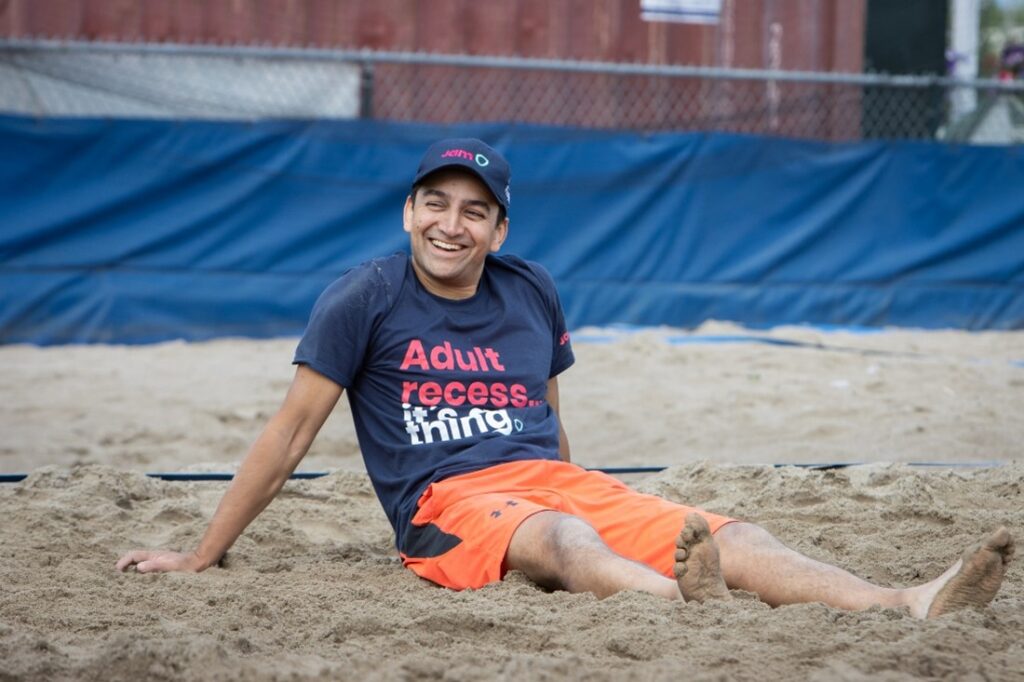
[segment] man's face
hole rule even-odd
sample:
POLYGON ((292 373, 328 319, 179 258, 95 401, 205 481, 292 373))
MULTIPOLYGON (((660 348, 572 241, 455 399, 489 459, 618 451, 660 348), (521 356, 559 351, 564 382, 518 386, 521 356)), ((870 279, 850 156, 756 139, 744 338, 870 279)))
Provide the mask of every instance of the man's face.
POLYGON ((454 168, 440 170, 428 176, 420 186, 415 196, 407 199, 404 214, 404 230, 410 234, 413 267, 420 281, 428 291, 442 297, 456 299, 467 298, 475 294, 487 254, 499 250, 507 235, 508 219, 497 222, 499 206, 487 187, 472 173, 454 168))

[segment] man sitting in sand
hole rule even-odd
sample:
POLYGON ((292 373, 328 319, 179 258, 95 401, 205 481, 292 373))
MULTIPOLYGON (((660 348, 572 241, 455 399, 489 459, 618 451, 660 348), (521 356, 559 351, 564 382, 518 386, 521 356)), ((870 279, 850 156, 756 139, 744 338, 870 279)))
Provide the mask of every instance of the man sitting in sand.
POLYGON ((216 563, 282 488, 346 388, 367 470, 394 531, 403 564, 425 579, 452 589, 479 588, 517 569, 542 586, 606 597, 622 590, 640 590, 668 598, 700 601, 730 598, 729 588, 751 591, 771 605, 818 601, 838 608, 905 607, 918 618, 988 604, 997 594, 1014 547, 1008 531, 1001 527, 965 553, 950 569, 929 583, 902 589, 882 588, 789 549, 759 526, 635 492, 614 478, 570 464, 569 445, 559 421, 558 377, 574 360, 554 282, 540 265, 497 253, 507 237, 510 169, 502 155, 477 139, 451 139, 431 145, 422 160, 404 208, 404 229, 410 236, 411 253, 375 260, 349 270, 320 296, 295 356, 296 374, 283 404, 252 446, 197 548, 193 552, 129 551, 116 564, 120 571, 134 565, 137 572, 201 571, 216 563))

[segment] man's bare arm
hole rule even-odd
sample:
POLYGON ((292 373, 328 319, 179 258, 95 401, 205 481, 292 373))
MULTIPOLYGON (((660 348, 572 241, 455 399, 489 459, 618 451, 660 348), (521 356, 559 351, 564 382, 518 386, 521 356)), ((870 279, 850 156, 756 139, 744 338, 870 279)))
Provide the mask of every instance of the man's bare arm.
POLYGON ((559 429, 559 454, 561 459, 567 462, 571 461, 569 444, 567 436, 562 424, 559 412, 559 397, 557 377, 551 377, 548 382, 546 399, 558 417, 559 429))
POLYGON ((300 364, 281 408, 269 421, 251 448, 221 501, 213 518, 196 550, 186 553, 140 550, 130 552, 121 557, 115 567, 122 571, 134 564, 138 572, 201 571, 218 562, 252 520, 272 501, 306 453, 320 429, 341 396, 343 389, 337 384, 304 365, 300 364))

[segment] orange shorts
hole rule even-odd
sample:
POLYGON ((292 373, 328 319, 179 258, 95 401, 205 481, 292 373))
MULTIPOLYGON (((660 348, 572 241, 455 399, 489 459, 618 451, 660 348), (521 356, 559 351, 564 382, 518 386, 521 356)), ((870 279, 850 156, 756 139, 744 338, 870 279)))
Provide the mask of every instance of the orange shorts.
POLYGON ((514 532, 526 518, 541 511, 552 510, 577 516, 592 525, 612 551, 647 565, 671 578, 676 540, 687 514, 694 510, 704 516, 713 532, 735 520, 636 492, 610 476, 561 461, 525 460, 495 466, 435 482, 421 495, 409 534, 430 540, 404 542, 403 563, 419 576, 451 589, 478 588, 501 579, 506 574, 505 555, 514 532))

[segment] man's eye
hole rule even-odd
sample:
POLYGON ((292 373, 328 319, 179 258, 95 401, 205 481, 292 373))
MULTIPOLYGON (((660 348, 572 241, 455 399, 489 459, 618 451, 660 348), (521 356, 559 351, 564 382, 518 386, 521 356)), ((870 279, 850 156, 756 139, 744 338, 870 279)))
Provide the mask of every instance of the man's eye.
POLYGON ((443 208, 443 204, 439 202, 427 202, 427 206, 434 209, 438 209, 443 208))
POLYGON ((471 212, 468 212, 469 217, 476 220, 482 219, 485 217, 482 213, 474 211, 469 211, 471 212))

